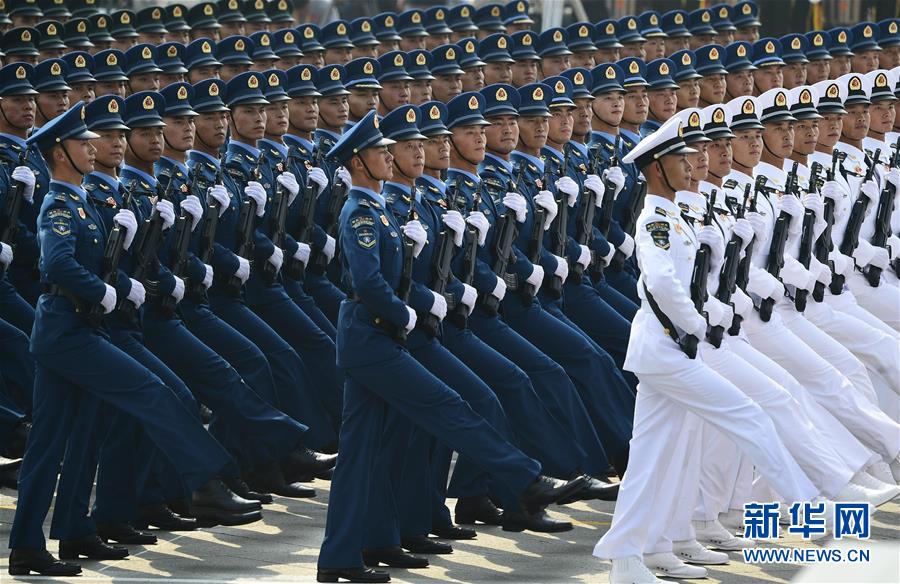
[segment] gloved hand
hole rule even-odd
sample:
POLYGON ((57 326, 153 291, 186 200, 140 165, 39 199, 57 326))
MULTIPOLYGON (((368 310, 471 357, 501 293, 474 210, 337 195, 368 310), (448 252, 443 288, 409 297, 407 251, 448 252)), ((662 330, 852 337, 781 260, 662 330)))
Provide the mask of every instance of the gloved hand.
POLYGON ((549 229, 558 212, 558 207, 554 198, 550 191, 542 190, 533 198, 536 205, 541 207, 547 211, 544 218, 544 230, 549 229))
POLYGON ((477 300, 477 290, 473 287, 467 284, 463 283, 463 293, 461 297, 460 302, 468 308, 468 313, 470 314, 474 307, 477 300))
POLYGON ((575 206, 579 192, 579 188, 576 182, 572 178, 565 176, 557 180, 555 184, 558 191, 564 193, 567 198, 567 206, 575 206))
POLYGON ((754 230, 752 225, 748 219, 742 218, 736 220, 733 230, 733 233, 741 239, 741 252, 745 249, 752 239, 754 235, 754 230))
POLYGON ((14 256, 13 250, 11 246, 6 243, 0 242, 0 265, 5 269, 12 263, 14 256))
POLYGON ((733 310, 735 314, 745 317, 753 310, 753 303, 749 296, 742 290, 736 287, 735 291, 733 293, 731 298, 733 306, 733 310))
POLYGON ((219 208, 219 217, 229 208, 230 202, 230 197, 226 188, 222 185, 216 185, 209 188, 207 192, 207 197, 217 201, 219 208))
POLYGON ((802 221, 802 217, 804 212, 803 206, 798 198, 792 195, 786 195, 780 198, 780 210, 785 212, 790 215, 794 220, 798 219, 802 221))
POLYGON ((822 196, 825 198, 831 199, 836 202, 840 201, 844 197, 845 191, 837 181, 828 181, 822 186, 821 191, 822 196))
POLYGON ((602 201, 601 200, 605 190, 603 180, 598 175, 592 174, 587 177, 584 182, 584 186, 594 192, 596 196, 595 199, 595 204, 597 207, 601 206, 602 201))
POLYGON ((348 170, 343 166, 336 168, 336 177, 344 183, 348 191, 352 186, 352 181, 351 176, 348 170))
POLYGON ((180 202, 180 207, 186 213, 191 216, 192 222, 191 230, 193 231, 199 223, 203 215, 203 208, 199 198, 194 195, 188 195, 180 202))
POLYGON ((554 259, 556 260, 557 264, 554 275, 560 278, 564 283, 568 277, 569 271, 569 267, 568 262, 566 258, 554 255, 554 259))
POLYGON ((826 286, 830 285, 832 278, 832 274, 829 266, 820 262, 814 257, 811 260, 810 268, 815 270, 817 280, 826 286))
POLYGON ((211 286, 213 281, 214 275, 214 271, 212 266, 204 263, 205 273, 202 283, 203 288, 208 290, 211 286))
POLYGON ((407 309, 409 318, 407 323, 405 326, 405 330, 408 334, 414 329, 417 321, 417 316, 415 311, 407 305, 407 309))
POLYGON ((591 251, 589 247, 584 245, 580 245, 580 253, 576 263, 580 264, 586 271, 590 265, 592 258, 591 251))
POLYGON ((706 302, 703 307, 703 311, 706 315, 707 323, 711 326, 718 326, 722 324, 723 312, 722 303, 711 297, 706 302))
POLYGON ((896 259, 900 254, 900 238, 894 235, 890 235, 888 239, 887 243, 887 247, 891 260, 896 259))
POLYGON ((463 239, 466 227, 465 228, 466 223, 459 211, 453 210, 448 210, 442 216, 442 222, 452 231, 454 238, 454 245, 457 247, 461 247, 463 243, 463 239))
POLYGON ((762 215, 757 212, 749 212, 744 216, 750 223, 753 229, 756 238, 761 241, 764 241, 767 235, 768 229, 768 222, 762 215))
POLYGON ((298 242, 298 250, 294 253, 293 258, 299 261, 305 265, 308 265, 308 261, 310 256, 311 250, 309 245, 305 243, 298 242))
POLYGON ((634 251, 635 247, 635 242, 632 236, 631 237, 628 233, 624 234, 625 238, 618 248, 625 256, 627 258, 631 257, 634 251))
POLYGON ((105 294, 101 301, 101 305, 104 309, 104 314, 108 314, 115 309, 117 302, 117 294, 115 288, 105 283, 105 294))
POLYGON ((875 247, 873 256, 869 263, 869 265, 881 268, 883 270, 887 269, 890 259, 887 250, 884 248, 879 247, 875 247))
POLYGON ((824 212, 824 200, 815 193, 806 193, 801 198, 801 203, 806 209, 811 210, 815 213, 817 219, 822 217, 824 212))
POLYGON ((625 187, 626 179, 621 167, 615 166, 606 170, 603 175, 604 182, 608 180, 615 184, 615 191, 613 199, 616 199, 625 187))
POLYGON ((698 240, 701 245, 705 244, 709 246, 711 251, 710 258, 711 272, 713 266, 719 266, 724 256, 724 238, 719 228, 714 225, 705 225, 698 231, 698 240))
POLYGON ((811 290, 815 283, 817 274, 805 269, 783 269, 781 273, 781 278, 784 283, 785 284, 793 286, 798 289, 811 290))
POLYGON ((522 223, 525 221, 527 212, 527 205, 525 199, 521 194, 513 192, 508 192, 503 199, 504 206, 515 213, 517 222, 522 223))
POLYGON ((327 262, 330 263, 334 258, 336 250, 336 239, 329 235, 326 235, 326 242, 323 248, 323 252, 327 258, 327 262))
POLYGON ((131 288, 126 298, 129 301, 133 304, 136 309, 140 307, 145 301, 146 295, 145 289, 141 282, 135 279, 129 278, 131 284, 131 288))
POLYGON ((900 169, 896 168, 893 168, 887 172, 885 176, 885 180, 890 184, 894 186, 896 192, 900 192, 900 169))
POLYGON ((175 285, 173 290, 170 295, 175 298, 176 304, 180 302, 183 299, 185 288, 184 280, 177 276, 173 276, 175 281, 175 285))
POLYGON ((268 262, 272 264, 275 268, 276 272, 280 270, 283 264, 283 251, 279 246, 274 246, 272 254, 267 259, 268 262))
POLYGON ((854 269, 854 262, 851 258, 841 253, 836 249, 833 249, 829 254, 829 259, 833 264, 833 269, 835 274, 847 276, 854 269))
POLYGON ((532 272, 526 280, 526 282, 532 285, 535 289, 534 293, 536 296, 542 284, 544 277, 544 271, 541 265, 535 264, 534 263, 532 272))
POLYGON ((875 180, 870 180, 863 183, 860 188, 860 196, 864 196, 868 198, 871 204, 877 204, 880 196, 880 190, 875 180))
POLYGON ((490 294, 495 297, 501 302, 505 296, 507 288, 506 284, 504 279, 500 277, 496 277, 496 282, 494 290, 490 294))
POLYGON ((431 290, 433 297, 433 303, 429 311, 432 314, 442 321, 445 317, 448 309, 446 299, 441 295, 431 290))
POLYGON ((240 279, 244 284, 248 280, 250 272, 250 265, 248 260, 240 256, 236 256, 239 264, 239 266, 234 275, 240 279))
POLYGON ((244 193, 256 203, 256 217, 262 217, 265 213, 265 209, 267 198, 266 191, 260 183, 255 181, 249 181, 244 189, 244 193))
POLYGON ((413 253, 414 257, 418 257, 425 245, 427 240, 427 235, 424 228, 418 220, 411 220, 401 227, 401 231, 414 242, 413 253))
POLYGON ((120 225, 126 232, 123 248, 127 251, 133 242, 137 229, 137 222, 135 216, 131 210, 127 209, 120 209, 113 218, 114 223, 120 225))
POLYGON ((478 211, 472 211, 466 219, 466 223, 475 227, 478 231, 478 245, 483 246, 485 245, 489 229, 490 229, 490 223, 482 212, 478 211))
POLYGON ((168 230, 174 223, 175 218, 174 207, 170 201, 164 200, 158 200, 155 205, 155 207, 158 211, 160 216, 163 220, 162 230, 168 230))
POLYGON ((308 182, 317 184, 317 188, 316 195, 320 194, 327 186, 329 181, 325 173, 321 168, 314 167, 309 170, 307 176, 308 182))
POLYGON ((730 304, 722 303, 720 302, 719 304, 722 311, 722 315, 719 322, 718 326, 721 326, 727 330, 732 324, 735 312, 733 306, 730 304))
POLYGON ((298 194, 300 189, 300 187, 293 173, 289 172, 282 172, 275 180, 286 189, 288 194, 288 205, 291 205, 298 194))
POLYGON ((21 182, 24 186, 22 194, 23 198, 29 203, 33 203, 36 180, 36 177, 33 171, 27 166, 17 166, 13 171, 11 175, 11 179, 21 182))

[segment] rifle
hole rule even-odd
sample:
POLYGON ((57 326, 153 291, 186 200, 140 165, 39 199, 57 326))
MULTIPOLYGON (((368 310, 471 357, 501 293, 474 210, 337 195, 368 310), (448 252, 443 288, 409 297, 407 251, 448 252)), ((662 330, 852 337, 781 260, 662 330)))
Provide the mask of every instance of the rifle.
MULTIPOLYGON (((443 224, 439 236, 438 252, 433 255, 432 264, 432 280, 430 288, 433 292, 443 296, 451 276, 451 264, 455 250, 454 241, 454 232, 443 224)), ((431 338, 437 336, 440 326, 440 320, 430 312, 422 318, 422 327, 425 333, 431 338)), ((448 210, 456 210, 455 199, 459 190, 459 185, 462 175, 460 174, 456 178, 452 187, 452 194, 448 188, 448 210)), ((415 194, 410 201, 411 206, 415 205, 415 194)))
MULTIPOLYGON (((397 295, 404 303, 408 303, 413 279, 414 253, 415 241, 404 235, 403 244, 404 255, 400 280, 397 290, 397 295)), ((395 327, 384 321, 387 329, 396 342, 405 345, 407 338, 407 333, 405 327, 395 327)), ((415 210, 414 200, 411 200, 406 223, 417 218, 415 210)))
MULTIPOLYGON (((132 255, 134 259, 134 266, 131 277, 143 284, 148 270, 152 262, 157 259, 158 250, 162 241, 163 219, 155 206, 149 218, 144 221, 143 227, 140 231, 140 240, 136 242, 135 251, 132 255)), ((117 309, 122 317, 127 321, 135 320, 137 308, 129 300, 121 299, 118 304, 117 309)), ((171 200, 171 195, 174 184, 174 173, 169 178, 167 185, 159 194, 158 201, 171 200)))
MULTIPOLYGON (((220 204, 214 199, 207 197, 206 200, 208 208, 201 232, 197 256, 204 264, 209 264, 211 257, 220 214, 220 204)), ((198 297, 202 297, 204 291, 203 282, 190 282, 190 291, 193 296, 198 297)), ((219 164, 216 172, 215 185, 222 185, 224 180, 222 167, 224 162, 220 156, 219 164)))
MULTIPOLYGON (((844 255, 851 256, 858 245, 859 233, 867 211, 869 202, 867 196, 858 196, 852 207, 846 228, 844 237, 839 249, 844 255)), ((877 149, 874 154, 872 160, 867 160, 868 168, 861 184, 865 183, 872 179, 877 161, 880 157, 881 149, 877 149)))
MULTIPOLYGON (((725 249, 723 263, 715 296, 722 304, 730 304, 732 295, 735 288, 742 244, 741 238, 733 233, 725 249)), ((724 325, 715 325, 708 330, 707 337, 710 343, 717 348, 720 347, 724 334, 724 325)), ((750 185, 746 184, 743 203, 738 209, 735 218, 740 219, 744 217, 750 197, 750 185)), ((710 199, 715 200, 715 190, 710 199)), ((740 318, 736 314, 734 318, 740 318)))
MULTIPOLYGON (((534 204, 534 208, 533 221, 529 241, 528 258, 531 263, 538 265, 543 247, 545 209, 539 205, 534 204)), ((520 284, 520 293, 523 303, 527 306, 531 306, 537 290, 535 286, 526 281, 520 284)), ((549 163, 546 163, 540 189, 549 189, 549 184, 551 176, 549 163)), ((522 167, 526 166, 524 162, 520 166, 522 167)))
MULTIPOLYGON (((834 268, 833 263, 829 261, 828 257, 833 247, 833 245, 831 233, 835 219, 834 213, 835 201, 827 197, 824 201, 824 207, 823 214, 826 225, 825 229, 815 244, 815 256, 818 261, 822 263, 826 263, 830 266, 832 273, 832 282, 839 277, 841 278, 840 287, 842 290, 843 284, 843 276, 834 273, 834 268)), ((834 181, 836 167, 840 154, 838 150, 833 150, 831 168, 826 171, 826 182, 834 181)), ((817 280, 812 294, 815 301, 820 304, 824 299, 825 284, 817 280)), ((813 165, 813 175, 818 176, 816 162, 813 165)))
MULTIPOLYGON (((552 253, 561 258, 565 258, 566 246, 568 239, 568 214, 567 195, 558 190, 556 200, 558 211, 551 228, 551 245, 552 253)), ((550 297, 554 299, 562 297, 564 280, 556 275, 551 275, 550 279, 545 287, 550 297)), ((560 171, 560 176, 566 176, 570 153, 566 150, 560 171)))
MULTIPOLYGON (((893 204, 896 193, 896 187, 886 181, 886 185, 880 194, 875 219, 875 231, 871 240, 872 245, 878 247, 885 247, 890 231, 890 223, 893 210, 893 204)), ((880 283, 882 268, 869 265, 865 271, 865 276, 870 286, 877 287, 880 283)), ((900 138, 898 138, 890 163, 890 168, 897 168, 900 164, 900 138)), ((877 165, 878 158, 874 161, 877 165)))
MULTIPOLYGON (((238 220, 235 255, 248 259, 253 246, 253 235, 256 225, 257 202, 247 195, 241 206, 238 220)), ((226 288, 231 295, 238 296, 243 285, 242 280, 236 275, 231 275, 228 280, 226 288)), ((256 165, 251 172, 250 180, 259 182, 261 175, 261 168, 265 155, 264 150, 260 155, 256 165)))
MULTIPOLYGON (((276 247, 284 249, 286 221, 289 207, 289 195, 286 188, 276 178, 276 189, 273 201, 272 214, 273 226, 271 240, 276 247)), ((267 261, 263 264, 262 277, 264 282, 268 285, 274 284, 277 278, 278 271, 272 263, 267 261)), ((285 170, 290 171, 295 155, 295 147, 289 146, 286 161, 285 170)), ((283 267, 290 267, 296 260, 292 257, 284 257, 283 262, 283 267)))
MULTIPOLYGON (((576 242, 580 245, 589 246, 593 239, 593 227, 596 204, 596 193, 590 189, 583 187, 580 199, 580 205, 578 214, 576 218, 575 235, 576 242)), ((570 267, 570 277, 575 284, 581 284, 583 277, 584 267, 575 261, 570 267)), ((601 151, 599 146, 595 146, 590 161, 589 174, 597 174, 601 151)))
MULTIPOLYGON (((463 251, 460 282, 470 285, 474 279, 474 275, 477 257, 478 239, 478 229, 468 224, 463 244, 463 251)), ((450 313, 451 322, 460 329, 466 328, 469 311, 468 307, 460 302, 450 313)), ((478 210, 481 200, 481 194, 483 187, 483 180, 473 197, 473 210, 478 210)))
MULTIPOLYGON (((611 180, 607 179, 604 183, 604 191, 600 209, 600 214, 598 222, 598 227, 604 238, 608 238, 615 203, 614 198, 616 185, 611 180)), ((617 135, 613 154, 610 159, 608 168, 612 168, 619 165, 619 151, 621 140, 621 136, 617 135)), ((599 282, 602 277, 605 268, 602 262, 597 261, 593 267, 592 276, 595 282, 599 282)), ((616 263, 621 267, 624 265, 625 258, 622 252, 616 249, 613 256, 615 260, 617 253, 620 261, 616 263)), ((609 262, 612 264, 613 260, 609 262)))
MULTIPOLYGON (((799 247, 798 261, 808 270, 812 260, 814 242, 813 237, 813 231, 816 220, 814 211, 807 209, 804 214, 801 230, 800 249, 799 247)), ((794 297, 794 302, 796 310, 801 313, 805 311, 809 291, 805 289, 796 289, 794 297)), ((816 192, 817 188, 816 183, 818 179, 818 170, 822 167, 814 162, 811 172, 809 182, 809 192, 816 192)))
MULTIPOLYGON (((707 299, 707 284, 711 251, 708 245, 702 244, 698 250, 695 258, 690 285, 690 291, 691 299, 697 311, 703 315, 703 308, 707 299)), ((691 359, 696 358, 699 339, 694 335, 686 335, 680 339, 679 343, 684 353, 691 359)), ((715 192, 707 201, 707 207, 703 222, 703 226, 711 225, 713 211, 712 202, 715 192)))
MULTIPOLYGON (((755 236, 746 247, 744 251, 744 257, 740 262, 736 276, 735 285, 745 291, 749 281, 750 264, 756 239, 755 236)), ((767 181, 767 177, 760 175, 756 179, 752 196, 749 202, 748 212, 757 212, 757 198, 767 181)), ((740 332, 742 316, 735 314, 731 326, 728 330, 729 336, 737 336, 740 332)), ((749 191, 745 189, 745 204, 746 204, 749 191)))
MULTIPOLYGON (((766 265, 766 270, 777 279, 784 264, 784 250, 788 235, 791 217, 787 212, 781 211, 775 225, 766 265)), ((764 322, 768 322, 771 317, 775 302, 773 298, 766 298, 761 301, 759 309, 760 317, 764 322)), ((788 174, 785 185, 785 192, 784 196, 793 195, 797 176, 798 163, 794 162, 792 169, 788 174)))
MULTIPOLYGON (((338 219, 348 193, 347 185, 335 174, 332 184, 331 195, 327 205, 321 225, 327 234, 337 240, 338 219)), ((309 268, 314 274, 321 275, 325 273, 328 263, 328 258, 323 251, 317 251, 313 256, 309 268)))
MULTIPOLYGON (((14 248, 16 239, 18 235, 18 225, 24 198, 23 193, 24 185, 19 181, 13 181, 7 194, 2 210, 0 210, 0 241, 14 248)), ((19 155, 17 166, 24 166, 27 158, 28 149, 24 148, 19 155)), ((2 276, 2 269, 0 269, 0 276, 2 276)))
MULTIPOLYGON (((307 178, 306 186, 304 184, 300 206, 299 218, 295 228, 295 240, 302 243, 311 244, 315 224, 314 218, 317 200, 318 185, 307 178)), ((296 261, 287 266, 286 270, 289 277, 296 280, 301 278, 306 266, 302 262, 296 261)), ((323 150, 317 148, 314 167, 320 167, 323 156, 323 150)))
MULTIPOLYGON (((182 209, 175 221, 172 250, 173 251, 172 274, 183 279, 187 271, 187 262, 192 233, 192 217, 182 209)), ((164 315, 170 316, 174 313, 176 304, 174 296, 168 295, 161 299, 160 308, 164 315)), ((196 166, 188 172, 190 176, 187 193, 191 195, 196 185, 196 181, 200 171, 196 166)))
MULTIPOLYGON (((117 280, 118 268, 123 251, 127 232, 121 225, 115 223, 108 237, 102 260, 100 278, 105 284, 112 285, 117 280)), ((102 305, 98 303, 92 306, 88 312, 87 319, 90 326, 98 329, 106 313, 102 305)), ((123 197, 122 209, 130 209, 136 180, 132 180, 123 197)))
MULTIPOLYGON (((499 218, 499 233, 495 240, 495 256, 492 268, 494 273, 497 277, 505 280, 508 264, 513 255, 512 247, 518 234, 515 214, 508 211, 499 218)), ((481 304, 484 310, 490 315, 495 315, 499 312, 500 301, 497 297, 490 293, 481 295, 481 304)), ((524 175, 524 165, 520 165, 515 182, 511 180, 508 186, 509 192, 518 192, 518 186, 524 175)))

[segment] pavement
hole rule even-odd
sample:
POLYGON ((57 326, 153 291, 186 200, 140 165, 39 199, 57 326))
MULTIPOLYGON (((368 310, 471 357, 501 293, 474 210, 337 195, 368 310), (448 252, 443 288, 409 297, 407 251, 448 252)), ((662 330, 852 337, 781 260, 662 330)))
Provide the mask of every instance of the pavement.
MULTIPOLYGON (((263 521, 240 527, 218 527, 183 533, 158 532, 159 545, 132 548, 132 555, 126 560, 101 562, 82 560, 83 576, 69 579, 7 576, 7 556, 0 557, 0 582, 28 581, 129 583, 136 582, 163 582, 179 584, 315 582, 317 552, 323 538, 329 482, 317 481, 311 485, 319 491, 315 499, 294 500, 276 497, 274 504, 265 506, 263 521)), ((497 527, 479 526, 476 540, 454 542, 452 555, 430 556, 431 567, 421 570, 391 570, 392 582, 539 583, 606 583, 610 564, 592 557, 591 550, 598 539, 610 526, 614 504, 607 502, 581 502, 566 506, 551 506, 550 515, 574 522, 575 530, 560 534, 508 533, 497 527)), ((805 568, 796 564, 753 565, 744 563, 737 552, 728 565, 710 567, 708 579, 697 582, 740 584, 760 582, 844 582, 856 584, 900 582, 900 504, 896 500, 880 508, 872 520, 872 538, 868 541, 845 539, 824 546, 871 550, 867 563, 820 564, 805 568)), ((16 501, 15 491, 0 490, 0 540, 7 543, 16 501)), ((760 547, 824 547, 792 535, 773 542, 762 543, 760 547)), ((49 550, 56 555, 58 542, 50 541, 49 550)), ((49 518, 44 531, 49 532, 49 518)))

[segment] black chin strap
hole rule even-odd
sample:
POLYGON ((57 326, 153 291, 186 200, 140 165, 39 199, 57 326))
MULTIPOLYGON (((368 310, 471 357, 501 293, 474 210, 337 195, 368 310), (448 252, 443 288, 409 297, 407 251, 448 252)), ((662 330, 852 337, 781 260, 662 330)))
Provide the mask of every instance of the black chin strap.
POLYGON ((765 138, 765 135, 763 135, 763 146, 773 157, 781 159, 782 157, 776 154, 768 147, 767 142, 765 138))
POLYGON ((125 141, 128 149, 136 159, 137 159, 152 166, 154 162, 143 158, 136 153, 129 142, 125 141))
MULTIPOLYGON (((5 113, 5 111, 2 105, 2 100, 0 100, 0 115, 2 115, 4 120, 9 127, 19 130, 18 126, 14 125, 8 118, 5 113)), ((35 102, 36 106, 37 104, 36 100, 35 102)), ((42 113, 43 116, 43 112, 42 113)))
POLYGON ((60 145, 69 163, 74 170, 83 176, 87 173, 81 169, 75 164, 70 155, 66 147, 64 142, 60 142, 60 145))
POLYGON ((361 154, 361 153, 355 155, 358 157, 362 164, 366 173, 370 179, 374 181, 381 182, 381 179, 375 178, 361 154))
POLYGON ((666 172, 662 165, 660 159, 655 162, 657 164, 664 181, 667 187, 675 194, 679 189, 676 189, 669 183, 666 172))
POLYGON ((402 175, 414 183, 415 183, 415 178, 409 175, 403 171, 397 163, 396 161, 396 157, 395 157, 392 163, 395 169, 402 175))
POLYGON ((456 152, 459 156, 461 158, 470 164, 471 164, 477 168, 479 163, 475 161, 471 160, 463 155, 457 147, 453 138, 453 136, 449 136, 449 140, 452 146, 456 152))

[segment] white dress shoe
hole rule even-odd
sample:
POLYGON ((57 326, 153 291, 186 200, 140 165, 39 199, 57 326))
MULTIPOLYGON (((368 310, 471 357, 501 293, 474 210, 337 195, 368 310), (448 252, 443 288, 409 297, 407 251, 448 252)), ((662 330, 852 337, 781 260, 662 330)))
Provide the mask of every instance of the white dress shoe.
POLYGON ((717 520, 710 521, 694 521, 693 524, 695 530, 696 540, 706 547, 726 551, 737 551, 746 548, 755 547, 755 542, 751 540, 737 537, 724 528, 717 520))
POLYGON ((847 485, 834 497, 834 501, 843 502, 867 502, 876 507, 888 502, 898 494, 897 487, 889 487, 877 490, 864 487, 851 482, 847 485))
POLYGON ((887 496, 890 495, 890 500, 894 499, 897 495, 900 495, 900 487, 893 483, 885 483, 873 477, 864 471, 861 471, 854 476, 852 480, 856 484, 873 491, 882 492, 887 496))
POLYGON ((879 461, 869 466, 866 470, 867 473, 882 482, 889 484, 895 484, 898 482, 894 477, 891 471, 891 467, 884 461, 879 461))
POLYGON ((676 557, 683 561, 691 564, 712 565, 720 565, 728 563, 730 558, 726 553, 709 550, 696 540, 673 541, 673 552, 676 557))
POLYGON ((623 558, 617 558, 612 560, 612 566, 609 577, 610 584, 671 584, 670 581, 665 581, 658 578, 650 571, 639 557, 635 556, 630 556, 623 558))
POLYGON ((690 579, 705 578, 707 575, 707 570, 701 567, 688 565, 681 560, 672 553, 668 552, 659 552, 661 553, 644 554, 643 559, 644 563, 647 568, 660 574, 660 575, 679 579, 690 579))
POLYGON ((722 526, 732 533, 743 533, 744 529, 743 523, 744 521, 744 514, 743 510, 735 509, 730 509, 726 512, 720 513, 718 516, 718 520, 722 526))

